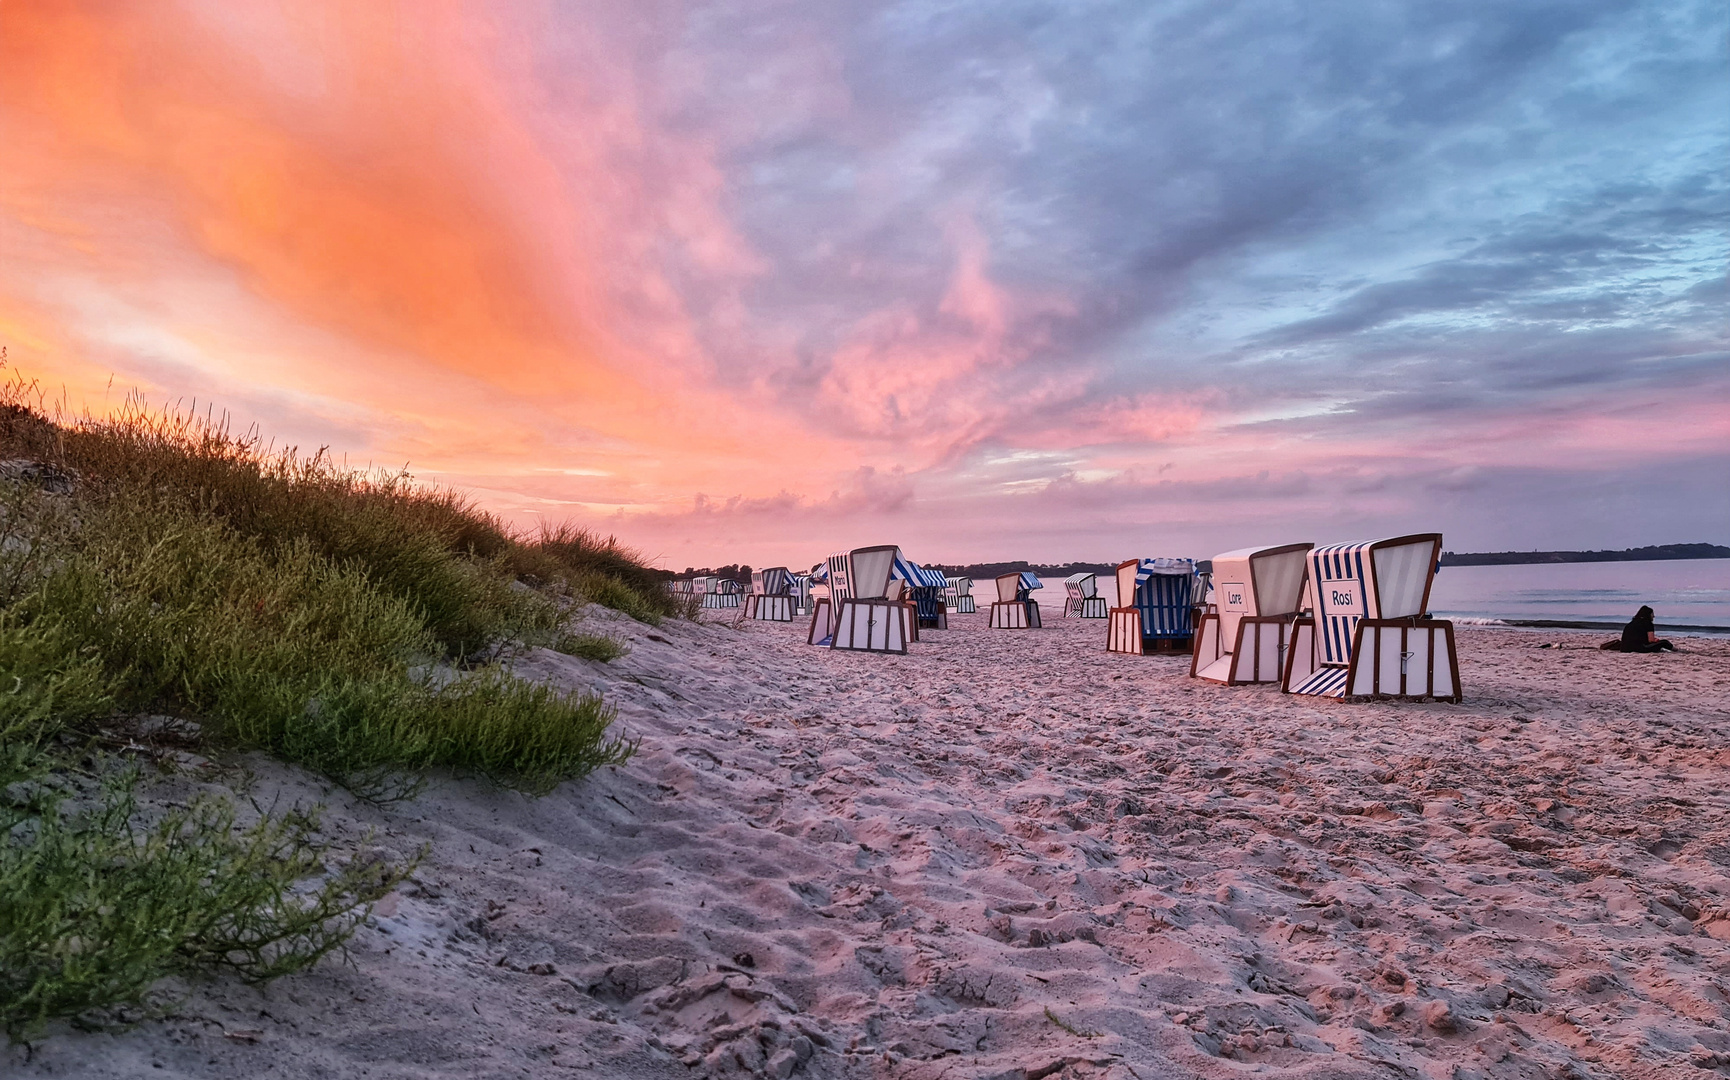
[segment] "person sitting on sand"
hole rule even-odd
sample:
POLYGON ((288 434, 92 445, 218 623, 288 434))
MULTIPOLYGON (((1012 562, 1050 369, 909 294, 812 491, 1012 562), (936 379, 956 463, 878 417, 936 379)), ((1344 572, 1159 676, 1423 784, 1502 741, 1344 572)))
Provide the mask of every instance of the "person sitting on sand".
POLYGON ((1666 650, 1674 651, 1674 645, 1668 640, 1658 638, 1655 631, 1654 612, 1650 606, 1642 606, 1631 621, 1623 629, 1620 642, 1620 651, 1634 653, 1653 653, 1666 650))

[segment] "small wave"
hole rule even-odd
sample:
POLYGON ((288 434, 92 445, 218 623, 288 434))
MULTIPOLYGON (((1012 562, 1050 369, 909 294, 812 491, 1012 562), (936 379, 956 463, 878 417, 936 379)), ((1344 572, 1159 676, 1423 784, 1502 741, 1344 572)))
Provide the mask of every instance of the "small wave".
POLYGON ((1510 626, 1511 624, 1501 619, 1485 617, 1450 617, 1451 621, 1461 625, 1474 626, 1510 626))

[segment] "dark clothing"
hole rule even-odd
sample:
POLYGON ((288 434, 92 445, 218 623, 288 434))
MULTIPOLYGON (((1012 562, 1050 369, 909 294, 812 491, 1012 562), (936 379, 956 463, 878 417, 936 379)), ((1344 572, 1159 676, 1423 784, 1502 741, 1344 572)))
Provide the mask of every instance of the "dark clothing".
POLYGON ((1644 641, 1635 646, 1631 646, 1625 643, 1621 644, 1621 651, 1637 653, 1652 653, 1675 650, 1673 643, 1666 639, 1659 639, 1655 641, 1644 641))
POLYGON ((1673 644, 1667 640, 1650 640, 1651 635, 1656 632, 1653 616, 1648 608, 1643 608, 1622 630, 1620 646, 1622 652, 1641 653, 1652 653, 1667 650, 1674 650, 1673 644))
POLYGON ((1643 651, 1648 642, 1648 635, 1654 630, 1652 622, 1636 618, 1624 626, 1621 638, 1622 651, 1633 652, 1643 651))

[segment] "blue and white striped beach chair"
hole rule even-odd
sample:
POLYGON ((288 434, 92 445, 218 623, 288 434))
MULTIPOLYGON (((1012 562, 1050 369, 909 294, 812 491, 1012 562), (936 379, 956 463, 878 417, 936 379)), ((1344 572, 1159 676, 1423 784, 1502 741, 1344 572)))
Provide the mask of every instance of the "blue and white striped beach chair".
POLYGON ((972 594, 973 580, 969 577, 946 577, 945 603, 949 611, 962 614, 970 614, 976 612, 976 603, 972 594))
POLYGON ((893 564, 892 577, 907 584, 909 600, 915 605, 916 625, 913 640, 917 640, 917 628, 947 629, 947 609, 944 598, 947 580, 941 572, 925 569, 898 553, 893 564))
POLYGON ((796 573, 789 573, 789 594, 793 600, 794 616, 802 616, 810 614, 811 610, 813 581, 810 574, 796 573))
POLYGON ((1104 597, 1098 594, 1097 574, 1092 573, 1076 573, 1065 578, 1066 599, 1063 614, 1064 618, 1074 617, 1103 619, 1108 617, 1108 606, 1104 597))
POLYGON ((751 591, 745 602, 745 614, 747 618, 766 621, 791 622, 794 615, 794 600, 792 594, 792 576, 786 567, 770 567, 754 571, 752 575, 751 591))
POLYGON ((1189 649, 1195 632, 1195 616, 1203 598, 1202 581, 1193 560, 1173 558, 1145 558, 1123 562, 1116 571, 1119 606, 1110 609, 1107 651, 1143 655, 1165 649, 1189 649))
POLYGON ((1293 624, 1302 606, 1306 577, 1305 557, 1314 544, 1304 543, 1274 547, 1237 549, 1211 559, 1215 610, 1203 615, 1197 628, 1190 675, 1229 685, 1262 682, 1283 683, 1287 650, 1293 638, 1293 624))
POLYGON ((1315 548, 1308 557, 1313 605, 1312 617, 1299 620, 1281 687, 1292 693, 1318 697, 1427 698, 1458 702, 1461 692, 1452 622, 1427 618, 1428 599, 1442 548, 1441 534, 1418 534, 1315 548))
POLYGON ((994 628, 1026 629, 1042 627, 1038 602, 1031 598, 1031 591, 1043 588, 1043 584, 1035 574, 1026 571, 1001 575, 995 579, 998 600, 991 604, 988 625, 994 628))

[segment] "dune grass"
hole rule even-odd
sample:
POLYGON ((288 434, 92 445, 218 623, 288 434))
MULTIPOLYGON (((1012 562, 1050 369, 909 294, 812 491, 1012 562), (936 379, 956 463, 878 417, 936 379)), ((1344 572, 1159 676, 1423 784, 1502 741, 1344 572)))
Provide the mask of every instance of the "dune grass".
POLYGON ((630 747, 605 736, 612 710, 591 694, 561 694, 511 678, 499 662, 512 644, 538 644, 605 661, 623 652, 613 640, 564 628, 570 602, 584 598, 654 621, 677 610, 655 576, 616 544, 570 528, 519 538, 454 494, 415 487, 402 475, 367 477, 336 469, 323 453, 303 458, 192 417, 131 408, 113 419, 54 424, 19 404, 17 389, 0 406, 0 453, 46 461, 77 474, 77 494, 61 497, 19 481, 0 485, 0 623, 28 636, 54 633, 61 653, 83 657, 112 708, 196 716, 216 739, 315 768, 365 794, 381 795, 380 777, 444 768, 476 772, 535 793, 624 757, 630 747))
POLYGON ((630 551, 573 528, 520 538, 455 494, 416 486, 404 474, 363 476, 188 416, 133 408, 110 420, 50 421, 16 384, 0 395, 0 1026, 22 1039, 55 1017, 86 1017, 147 1002, 165 977, 226 969, 263 979, 300 969, 339 947, 406 867, 339 868, 317 840, 315 818, 291 812, 239 827, 231 801, 215 796, 164 814, 141 813, 133 784, 84 764, 99 726, 112 718, 156 713, 196 720, 207 750, 261 751, 325 774, 362 796, 383 801, 413 795, 430 771, 475 774, 535 795, 629 756, 633 745, 609 733, 613 710, 595 694, 564 692, 513 677, 508 661, 521 645, 541 645, 603 661, 624 653, 616 640, 566 627, 573 603, 592 600, 650 622, 678 613, 672 600, 630 551))
POLYGON ((613 638, 601 634, 583 633, 567 633, 559 637, 552 646, 555 650, 568 655, 606 663, 627 654, 629 648, 613 638))
POLYGON ((164 978, 227 970, 251 981, 263 981, 304 969, 344 945, 370 911, 370 905, 400 883, 413 866, 357 861, 333 868, 324 865, 332 851, 316 839, 317 815, 290 813, 238 827, 230 800, 208 797, 145 821, 134 796, 135 772, 113 774, 76 809, 67 809, 65 793, 39 789, 0 808, 0 950, 0 1025, 15 1042, 28 1039, 52 1019, 66 1017, 101 1023, 126 1006, 150 1008, 164 978))
POLYGON ((50 461, 78 472, 85 486, 105 491, 149 492, 160 499, 204 512, 270 551, 298 541, 332 562, 359 566, 377 588, 408 601, 449 655, 466 655, 502 635, 535 628, 532 620, 545 611, 509 588, 518 581, 620 610, 648 623, 677 613, 657 575, 631 550, 574 526, 551 527, 532 537, 519 537, 456 492, 416 485, 406 473, 363 473, 339 468, 323 450, 304 457, 291 448, 273 451, 256 432, 237 436, 221 423, 187 414, 130 406, 111 419, 52 424, 20 403, 27 390, 15 384, 0 396, 0 443, 10 455, 50 461))

